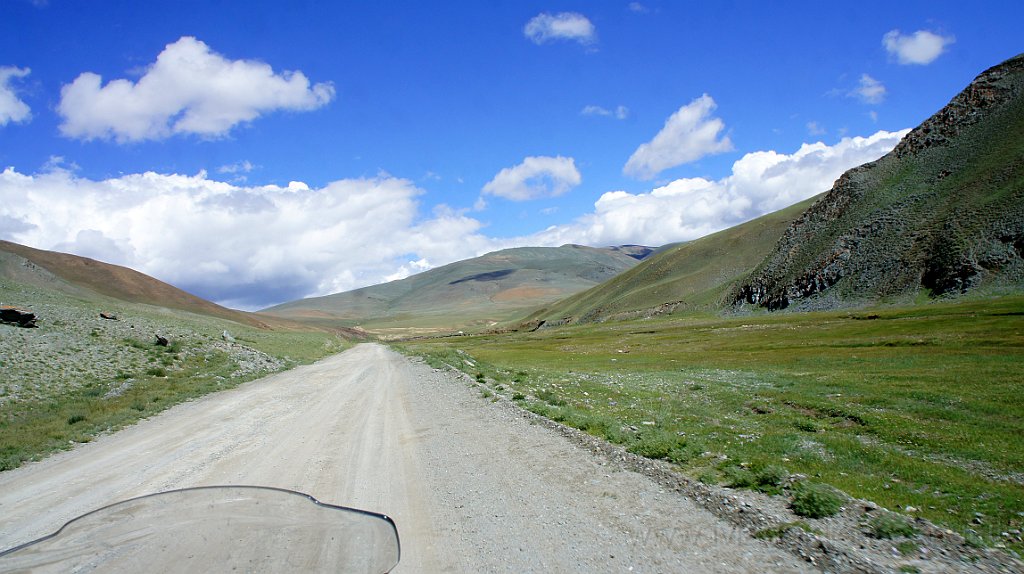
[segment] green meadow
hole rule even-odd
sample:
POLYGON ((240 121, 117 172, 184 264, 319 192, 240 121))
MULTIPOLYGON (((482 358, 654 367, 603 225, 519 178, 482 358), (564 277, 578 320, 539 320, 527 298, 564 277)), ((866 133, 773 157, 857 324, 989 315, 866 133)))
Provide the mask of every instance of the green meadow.
POLYGON ((944 303, 813 313, 758 314, 741 316, 691 315, 554 328, 530 333, 467 336, 402 343, 404 351, 425 356, 433 365, 456 367, 477 378, 485 395, 501 394, 528 409, 628 448, 639 455, 666 459, 695 479, 736 487, 752 485, 751 476, 777 473, 800 474, 848 493, 955 530, 974 543, 1023 550, 1018 537, 1024 515, 1024 296, 944 303))

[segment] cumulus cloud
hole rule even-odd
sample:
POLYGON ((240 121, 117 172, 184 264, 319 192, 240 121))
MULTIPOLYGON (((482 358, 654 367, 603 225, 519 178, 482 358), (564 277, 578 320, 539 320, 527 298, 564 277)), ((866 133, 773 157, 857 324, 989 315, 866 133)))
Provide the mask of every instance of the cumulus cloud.
POLYGON ((561 195, 580 184, 582 179, 573 158, 541 156, 531 156, 525 158, 523 162, 513 167, 503 169, 489 182, 482 189, 483 194, 497 196, 516 201, 524 201, 561 195))
POLYGON ((661 131, 650 142, 640 145, 627 162, 623 170, 624 174, 643 180, 653 179, 663 170, 697 160, 707 155, 730 151, 734 148, 728 136, 718 137, 724 126, 723 121, 711 115, 717 105, 709 95, 705 94, 681 108, 669 117, 661 131))
POLYGON ((909 130, 897 132, 880 131, 869 137, 844 138, 832 146, 821 143, 805 144, 792 154, 764 151, 748 153, 734 163, 730 175, 721 179, 690 178, 678 179, 647 193, 609 192, 602 195, 595 204, 594 211, 567 225, 554 226, 534 236, 536 244, 555 245, 570 242, 592 245, 612 245, 636 243, 656 246, 679 241, 695 239, 785 207, 827 190, 844 171, 880 157, 891 150, 909 130))
POLYGON ((0 234, 6 239, 39 248, 59 250, 131 267, 209 299, 237 307, 253 309, 306 296, 327 294, 382 282, 406 266, 410 272, 422 268, 409 265, 409 246, 416 246, 415 260, 445 263, 475 256, 502 244, 479 235, 480 222, 442 206, 426 217, 419 217, 419 189, 407 180, 390 177, 339 180, 315 190, 300 182, 279 186, 241 187, 208 178, 204 172, 193 176, 144 173, 93 181, 56 168, 40 174, 23 174, 9 167, 0 174, 0 234))
POLYGON ((596 40, 596 31, 594 26, 586 16, 573 12, 565 12, 554 15, 547 13, 542 13, 534 17, 525 25, 523 32, 526 37, 538 45, 555 40, 566 40, 575 41, 583 45, 593 44, 596 40))
POLYGON ((4 126, 11 122, 20 123, 31 119, 31 108, 19 98, 11 83, 12 79, 25 77, 30 74, 30 69, 6 66, 0 68, 0 126, 4 126))
POLYGON ((223 137, 235 126, 276 110, 308 111, 324 106, 334 98, 334 87, 329 83, 312 84, 300 71, 275 72, 268 64, 250 60, 230 60, 214 52, 204 43, 192 37, 183 37, 165 48, 137 82, 126 79, 115 79, 104 85, 99 75, 89 72, 79 75, 73 82, 62 87, 58 111, 63 119, 60 129, 65 136, 84 139, 112 139, 122 142, 163 139, 178 134, 194 134, 206 137, 223 137))
POLYGON ((858 98, 863 102, 869 104, 878 104, 885 100, 886 92, 886 88, 882 83, 864 72, 861 77, 857 88, 852 91, 850 95, 858 98))
POLYGON ((944 36, 925 30, 919 30, 909 35, 902 34, 897 28, 883 35, 882 43, 889 54, 894 57, 899 64, 906 65, 925 65, 929 64, 939 57, 945 50, 946 46, 955 42, 955 36, 944 36))
POLYGON ((483 224, 463 211, 440 204, 424 215, 419 204, 423 191, 410 181, 384 174, 371 178, 337 180, 317 189, 295 180, 286 186, 241 186, 209 178, 204 172, 194 175, 142 173, 101 180, 79 177, 56 161, 40 174, 24 174, 10 167, 0 173, 0 237, 42 249, 56 249, 131 267, 201 296, 236 308, 255 309, 307 296, 324 295, 396 279, 440 265, 513 246, 556 246, 571 242, 599 246, 632 243, 658 245, 694 239, 781 208, 828 189, 843 171, 886 154, 907 131, 844 139, 833 145, 807 143, 791 154, 766 151, 748 153, 734 163, 731 174, 720 179, 690 178, 676 180, 645 193, 607 192, 596 201, 593 211, 570 222, 518 237, 494 238, 482 234, 483 224))
POLYGON ((580 111, 581 115, 590 116, 596 116, 613 117, 616 119, 622 120, 629 117, 629 110, 626 106, 620 105, 613 110, 608 109, 597 105, 587 105, 580 111))

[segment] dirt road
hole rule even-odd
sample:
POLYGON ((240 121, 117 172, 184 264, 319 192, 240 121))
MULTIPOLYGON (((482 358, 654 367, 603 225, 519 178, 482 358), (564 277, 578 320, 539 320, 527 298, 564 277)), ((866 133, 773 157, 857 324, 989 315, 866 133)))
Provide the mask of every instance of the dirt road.
POLYGON ((386 513, 396 519, 402 539, 402 561, 396 572, 700 572, 801 571, 808 567, 789 554, 754 539, 637 473, 612 469, 556 433, 494 406, 461 382, 375 344, 364 344, 334 357, 179 406, 128 429, 52 457, 0 475, 0 549, 47 534, 75 515, 119 500, 160 490, 212 484, 247 484, 273 486, 306 492, 323 501, 386 513))

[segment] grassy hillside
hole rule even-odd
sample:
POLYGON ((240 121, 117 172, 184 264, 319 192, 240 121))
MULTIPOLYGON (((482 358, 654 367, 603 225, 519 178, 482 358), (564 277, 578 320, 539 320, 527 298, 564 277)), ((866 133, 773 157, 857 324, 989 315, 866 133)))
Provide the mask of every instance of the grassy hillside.
POLYGON ((352 343, 341 334, 275 320, 257 322, 249 314, 231 311, 195 298, 141 274, 99 262, 4 244, 0 254, 0 303, 35 313, 37 329, 0 323, 0 472, 132 423, 185 400, 222 389, 343 350, 352 343), (167 339, 167 346, 157 345, 157 334, 167 339), (167 294, 169 306, 159 304, 167 294), (119 299, 110 294, 121 294, 129 299, 119 299))
POLYGON ((679 314, 643 320, 564 326, 527 333, 463 337, 402 343, 406 351, 426 355, 435 366, 458 366, 476 379, 484 396, 501 395, 535 412, 628 448, 633 453, 669 460, 683 472, 702 481, 779 492, 777 480, 795 473, 891 509, 903 509, 961 533, 971 542, 1024 550, 1019 533, 1024 512, 1024 451, 1019 447, 1024 428, 1020 367, 1024 362, 1024 331, 1020 330, 1024 297, 1017 296, 905 307, 730 317, 679 314))
POLYGON ((688 243, 663 248, 633 268, 597 286, 558 302, 529 316, 526 320, 544 320, 549 323, 584 322, 616 317, 642 316, 675 309, 708 309, 717 307, 725 291, 749 273, 769 252, 788 225, 807 209, 814 199, 810 199, 774 213, 688 243))
POLYGON ((89 291, 121 301, 149 304, 232 320, 254 326, 266 326, 265 321, 251 314, 225 308, 190 294, 173 286, 128 268, 73 255, 36 249, 6 241, 0 240, 0 276, 80 295, 89 291))
POLYGON ((920 292, 935 296, 959 295, 971 290, 1017 291, 1024 287, 1024 137, 1024 54, 986 71, 945 107, 910 133, 891 153, 877 161, 848 171, 834 187, 787 230, 781 241, 746 282, 733 295, 734 300, 776 309, 795 304, 805 308, 825 308, 883 300, 912 300, 920 292))
POLYGON ((405 279, 343 293, 291 302, 264 310, 263 314, 327 325, 357 325, 376 333, 450 330, 484 326, 520 315, 526 310, 555 301, 600 283, 637 264, 637 257, 645 254, 645 250, 610 248, 604 249, 568 245, 556 248, 519 248, 504 250, 430 270, 405 279))

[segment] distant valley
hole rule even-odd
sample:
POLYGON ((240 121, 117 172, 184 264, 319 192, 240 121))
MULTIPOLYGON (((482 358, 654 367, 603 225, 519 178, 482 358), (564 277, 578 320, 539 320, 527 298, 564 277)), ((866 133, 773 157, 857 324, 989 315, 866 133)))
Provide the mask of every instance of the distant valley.
POLYGON ((567 245, 556 248, 538 247, 508 249, 439 267, 401 280, 332 295, 305 299, 265 309, 261 314, 321 325, 360 327, 379 334, 413 334, 487 328, 520 317, 539 306, 546 305, 600 284, 637 265, 654 251, 650 248, 638 246, 595 248, 576 245, 567 245))

